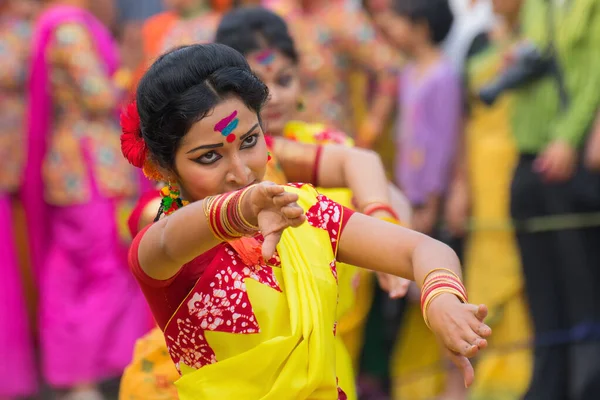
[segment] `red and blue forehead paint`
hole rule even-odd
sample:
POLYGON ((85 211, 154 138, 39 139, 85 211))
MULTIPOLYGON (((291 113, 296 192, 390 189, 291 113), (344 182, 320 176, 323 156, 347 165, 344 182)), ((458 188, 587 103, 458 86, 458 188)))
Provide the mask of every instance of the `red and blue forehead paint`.
POLYGON ((219 131, 226 139, 227 143, 232 143, 236 139, 236 135, 233 132, 237 127, 239 123, 239 119, 237 117, 238 112, 236 110, 228 116, 219 121, 214 127, 214 131, 219 131))
POLYGON ((269 67, 273 63, 275 59, 275 55, 274 51, 270 50, 269 48, 258 53, 255 58, 258 63, 264 66, 269 67))

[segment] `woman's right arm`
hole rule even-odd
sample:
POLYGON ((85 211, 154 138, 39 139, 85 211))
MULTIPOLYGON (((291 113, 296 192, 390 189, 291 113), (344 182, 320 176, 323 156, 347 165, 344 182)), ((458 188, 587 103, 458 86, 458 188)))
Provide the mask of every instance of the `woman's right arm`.
POLYGON ((141 269, 150 277, 157 280, 166 280, 174 276, 182 266, 215 246, 220 242, 213 234, 209 226, 203 210, 203 201, 197 201, 160 220, 152 225, 145 233, 140 242, 138 250, 138 257, 141 269))
MULTIPOLYGON (((205 214, 204 205, 205 199, 190 204, 153 224, 144 234, 140 241, 138 249, 138 258, 141 269, 151 278, 158 280, 166 280, 174 276, 182 266, 214 247, 222 241, 215 236, 205 214)), ((253 226, 258 226, 264 238, 263 246, 263 255, 267 259, 272 255, 284 229, 291 226, 298 226, 305 221, 302 210, 296 203, 299 195, 284 191, 284 187, 268 182, 263 182, 247 189, 247 193, 241 195, 240 200, 232 200, 223 215, 232 215, 240 211, 243 218, 253 226)), ((232 228, 238 228, 231 221, 228 225, 232 228)), ((218 201, 214 201, 208 208, 212 207, 218 201)))

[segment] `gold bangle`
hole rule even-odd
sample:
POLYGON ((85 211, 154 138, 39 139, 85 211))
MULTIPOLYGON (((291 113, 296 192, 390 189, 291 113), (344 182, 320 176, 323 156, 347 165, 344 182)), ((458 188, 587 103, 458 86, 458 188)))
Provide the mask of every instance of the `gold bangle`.
POLYGON ((240 219, 245 226, 244 227, 251 231, 258 231, 259 229, 258 225, 251 224, 244 216, 242 210, 243 199, 247 193, 257 185, 252 185, 244 189, 239 198, 236 206, 238 215, 240 219))
POLYGON ((423 280, 423 284, 420 286, 422 287, 430 276, 435 272, 444 271, 448 272, 458 279, 458 280, 462 282, 461 278, 453 271, 449 269, 445 268, 437 268, 432 270, 427 273, 423 280))

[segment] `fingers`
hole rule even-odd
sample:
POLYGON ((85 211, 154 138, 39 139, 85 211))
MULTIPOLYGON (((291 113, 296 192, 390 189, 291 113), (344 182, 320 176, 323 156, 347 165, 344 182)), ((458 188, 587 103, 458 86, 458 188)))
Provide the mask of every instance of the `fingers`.
POLYGON ((279 195, 285 192, 284 187, 279 185, 270 184, 267 184, 271 182, 267 182, 267 183, 264 187, 263 185, 266 195, 270 197, 274 197, 279 195))
MULTIPOLYGON (((281 192, 280 194, 274 195, 272 199, 273 203, 276 207, 283 207, 292 203, 296 202, 298 199, 298 195, 294 193, 286 192, 281 192)), ((283 190, 282 186, 281 189, 283 190)))
POLYGON ((451 353, 450 356, 451 361, 461 370, 463 377, 465 385, 467 388, 473 383, 474 379, 474 371, 472 366, 469 360, 465 357, 459 354, 451 353))
POLYGON ((384 291, 389 293, 390 289, 389 275, 384 273, 378 272, 376 274, 380 288, 384 291))
POLYGON ((465 340, 461 338, 457 339, 451 340, 447 347, 450 350, 465 357, 469 358, 474 357, 478 352, 480 348, 476 345, 472 344, 465 340))
POLYGON ((476 318, 483 322, 483 320, 487 317, 488 313, 487 305, 486 307, 484 304, 479 304, 481 305, 476 306, 475 314, 476 318))
POLYGON ((299 217, 291 219, 288 219, 288 226, 293 227, 293 228, 298 227, 303 224, 306 220, 306 216, 303 214, 299 216, 299 217))
POLYGON ((492 332, 491 328, 484 323, 483 322, 486 317, 487 317, 488 311, 487 307, 484 305, 476 305, 470 304, 468 305, 476 319, 470 319, 469 324, 471 328, 475 333, 483 338, 491 337, 492 332))
POLYGON ((264 260, 268 260, 273 257, 274 253, 275 253, 276 247, 279 242, 281 238, 281 232, 274 232, 269 234, 264 237, 264 241, 262 245, 262 255, 264 260))
MULTIPOLYGON (((471 346, 478 347, 476 352, 487 347, 487 341, 479 335, 473 330, 469 327, 467 327, 460 337, 471 346)), ((470 353, 464 353, 460 352, 467 357, 471 357, 470 353)), ((473 349, 469 349, 466 351, 470 351, 473 349)))
POLYGON ((401 298, 405 296, 408 291, 411 281, 406 279, 395 276, 391 278, 391 287, 389 293, 390 298, 395 299, 401 298))
POLYGON ((301 207, 294 203, 295 204, 288 205, 281 208, 281 212, 286 218, 290 220, 298 218, 304 213, 303 209, 301 207))

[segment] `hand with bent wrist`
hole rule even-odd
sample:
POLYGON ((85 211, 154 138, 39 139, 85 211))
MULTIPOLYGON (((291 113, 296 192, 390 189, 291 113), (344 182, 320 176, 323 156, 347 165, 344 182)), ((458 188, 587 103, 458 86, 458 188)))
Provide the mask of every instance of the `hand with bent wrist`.
POLYGON ((264 238, 262 249, 262 254, 265 259, 271 258, 274 252, 284 230, 289 227, 299 227, 306 219, 303 209, 296 203, 298 199, 298 195, 294 193, 286 192, 283 186, 277 185, 271 182, 264 181, 249 188, 247 193, 241 199, 241 212, 243 217, 251 224, 257 226, 264 238))
POLYGON ((446 348, 453 363, 462 370, 466 388, 473 382, 474 374, 472 366, 468 359, 475 356, 481 350, 487 347, 487 338, 492 334, 491 329, 483 322, 487 315, 487 309, 485 305, 479 305, 469 304, 465 289, 458 276, 450 270, 444 269, 435 269, 425 278, 421 291, 421 305, 424 319, 427 325, 446 348))

